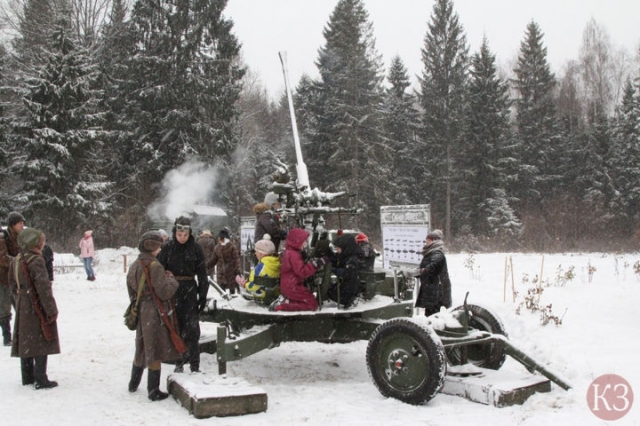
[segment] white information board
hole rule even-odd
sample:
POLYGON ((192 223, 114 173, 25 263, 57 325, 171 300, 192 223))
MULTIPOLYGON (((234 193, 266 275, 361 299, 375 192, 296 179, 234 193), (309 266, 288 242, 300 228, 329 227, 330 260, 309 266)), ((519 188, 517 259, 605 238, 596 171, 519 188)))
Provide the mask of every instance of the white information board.
POLYGON ((390 268, 390 262, 404 266, 418 266, 422 258, 422 250, 426 236, 430 228, 430 204, 421 205, 391 206, 380 206, 383 253, 383 263, 385 268, 390 268))
POLYGON ((243 254, 247 249, 249 247, 253 248, 254 244, 254 236, 255 232, 256 216, 241 216, 240 239, 240 249, 243 254))

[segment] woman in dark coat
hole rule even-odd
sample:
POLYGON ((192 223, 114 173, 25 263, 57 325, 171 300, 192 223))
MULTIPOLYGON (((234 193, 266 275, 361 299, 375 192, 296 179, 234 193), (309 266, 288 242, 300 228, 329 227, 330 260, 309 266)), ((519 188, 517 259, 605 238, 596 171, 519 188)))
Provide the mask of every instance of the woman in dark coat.
POLYGON ((48 389, 58 386, 57 382, 49 380, 47 376, 47 363, 48 355, 60 353, 57 324, 58 310, 42 253, 45 241, 44 233, 34 228, 29 228, 22 231, 18 236, 18 242, 21 252, 11 262, 9 272, 9 284, 15 301, 16 317, 11 353, 12 357, 21 357, 22 385, 35 384, 35 389, 48 389), (37 307, 34 303, 34 290, 39 300, 37 307))
POLYGON ((218 285, 225 290, 229 290, 231 294, 235 294, 238 288, 238 282, 235 277, 242 276, 239 253, 237 247, 230 240, 230 236, 228 231, 224 229, 218 233, 218 242, 213 252, 213 256, 207 261, 206 266, 207 270, 211 270, 217 266, 216 273, 216 277, 218 285))
MULTIPOLYGON (((139 322, 136 330, 135 353, 129 387, 129 392, 135 392, 140 384, 144 368, 148 368, 148 398, 153 401, 166 399, 168 394, 159 390, 161 371, 161 362, 165 361, 169 362, 181 359, 181 355, 176 349, 171 339, 169 330, 160 315, 158 304, 152 294, 150 288, 149 283, 145 277, 138 308, 139 322)), ((179 285, 172 273, 166 271, 156 258, 162 246, 163 241, 161 236, 158 232, 150 231, 143 234, 140 239, 138 248, 140 252, 138 258, 131 266, 127 275, 127 289, 130 300, 135 302, 140 281, 146 267, 154 291, 162 305, 177 333, 177 322, 174 317, 175 307, 173 297, 179 285)))
POLYGON ((265 198, 265 202, 254 205, 253 210, 256 215, 256 223, 254 235, 254 243, 265 238, 265 234, 269 234, 271 240, 274 244, 276 248, 276 253, 278 253, 280 244, 285 235, 281 227, 279 215, 273 210, 273 207, 277 208, 280 206, 276 195, 269 192, 265 198))
POLYGON ((332 271, 338 278, 337 282, 330 287, 327 294, 328 298, 338 303, 347 309, 355 305, 359 284, 358 270, 359 266, 358 251, 358 245, 353 235, 342 235, 333 243, 337 250, 337 254, 333 263, 332 271))
POLYGON ((450 308, 452 304, 451 293, 451 283, 449 278, 446 260, 444 253, 444 245, 439 232, 432 232, 427 235, 424 248, 422 252, 423 258, 420 264, 420 288, 415 307, 420 307, 425 309, 425 315, 428 316, 438 312, 442 306, 450 308))

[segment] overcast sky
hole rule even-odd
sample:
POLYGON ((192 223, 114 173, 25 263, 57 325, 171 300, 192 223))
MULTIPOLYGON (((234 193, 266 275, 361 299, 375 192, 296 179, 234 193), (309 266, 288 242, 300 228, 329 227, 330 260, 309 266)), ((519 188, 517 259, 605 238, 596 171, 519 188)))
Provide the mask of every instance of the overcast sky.
MULTIPOLYGON (((532 20, 536 21, 544 34, 543 41, 548 50, 548 59, 554 72, 559 76, 568 59, 578 59, 584 28, 591 17, 608 32, 613 46, 627 51, 630 56, 636 56, 640 45, 640 0, 454 0, 454 8, 464 28, 471 53, 475 53, 486 35, 491 51, 497 55, 497 63, 503 67, 515 60, 528 23, 532 20)), ((272 97, 284 92, 284 81, 278 51, 287 51, 290 80, 294 87, 303 73, 317 78, 316 62, 318 49, 324 45, 323 30, 339 0, 229 0, 224 14, 234 21, 234 32, 243 45, 242 52, 246 64, 258 74, 272 97)), ((363 0, 373 24, 377 50, 383 57, 384 64, 387 68, 393 56, 399 55, 406 66, 413 81, 423 68, 420 53, 433 7, 434 0, 363 0)))

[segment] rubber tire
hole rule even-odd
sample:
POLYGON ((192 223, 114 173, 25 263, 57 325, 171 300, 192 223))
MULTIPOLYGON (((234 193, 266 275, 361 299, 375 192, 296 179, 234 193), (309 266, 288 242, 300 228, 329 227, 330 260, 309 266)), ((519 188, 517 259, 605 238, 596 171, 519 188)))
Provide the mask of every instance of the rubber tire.
MULTIPOLYGON (((478 367, 495 370, 499 370, 506 360, 506 355, 504 348, 494 343, 467 345, 467 358, 468 362, 478 367)), ((469 327, 475 329, 482 331, 486 331, 493 334, 499 334, 508 337, 507 333, 500 319, 486 308, 476 305, 467 305, 470 313, 469 327)), ((460 365, 460 348, 453 348, 446 351, 448 362, 452 365, 460 365)), ((458 306, 452 311, 464 311, 464 306, 458 306)))
POLYGON ((439 392, 443 385, 446 372, 446 360, 443 346, 440 339, 428 325, 421 325, 407 318, 396 318, 385 322, 376 328, 369 341, 366 352, 366 361, 369 374, 375 385, 383 396, 394 398, 406 403, 414 405, 422 405, 429 401, 439 392), (400 368, 398 363, 403 363, 400 368), (396 375, 391 370, 395 369, 396 375))

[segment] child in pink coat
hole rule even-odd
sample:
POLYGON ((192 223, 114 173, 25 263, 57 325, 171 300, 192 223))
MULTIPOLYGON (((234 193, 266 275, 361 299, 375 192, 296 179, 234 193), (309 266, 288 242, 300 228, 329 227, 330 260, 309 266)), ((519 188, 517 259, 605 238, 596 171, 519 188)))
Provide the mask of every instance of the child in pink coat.
POLYGON ((80 240, 79 245, 81 253, 80 257, 82 258, 83 263, 87 276, 87 280, 94 281, 95 279, 95 275, 92 267, 92 263, 94 255, 94 246, 92 236, 92 230, 85 231, 82 239, 80 240))
POLYGON ((328 261, 324 258, 318 258, 305 262, 301 253, 307 242, 309 234, 306 230, 299 228, 294 228, 288 234, 286 240, 286 247, 281 260, 280 283, 280 289, 283 299, 278 299, 270 309, 277 311, 315 311, 318 307, 318 303, 313 293, 304 284, 305 279, 315 274, 316 271, 324 266, 328 261))

